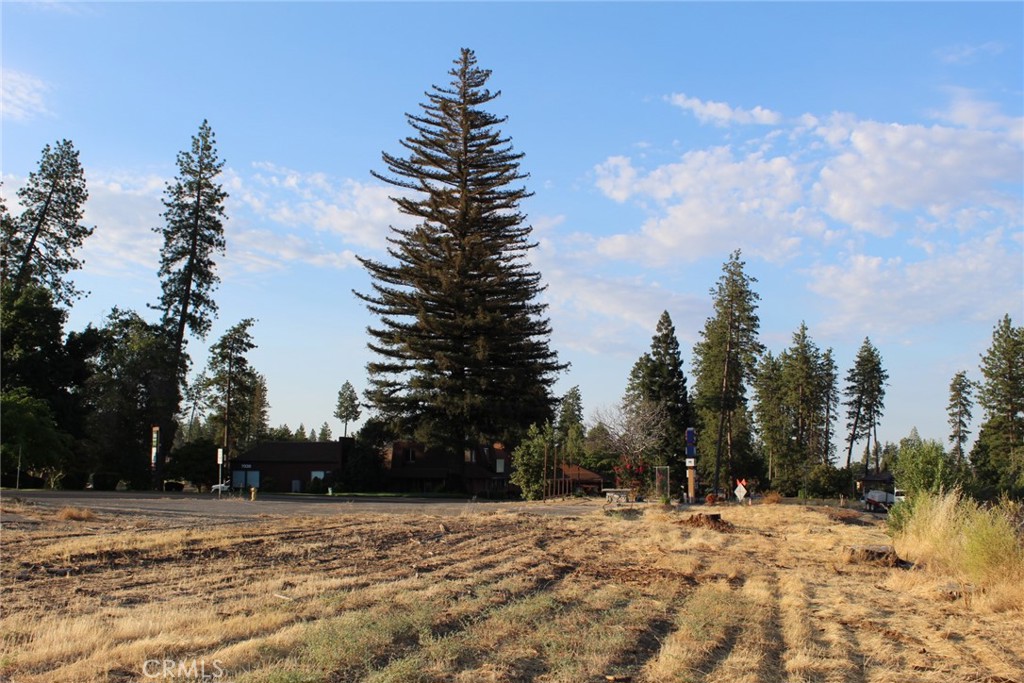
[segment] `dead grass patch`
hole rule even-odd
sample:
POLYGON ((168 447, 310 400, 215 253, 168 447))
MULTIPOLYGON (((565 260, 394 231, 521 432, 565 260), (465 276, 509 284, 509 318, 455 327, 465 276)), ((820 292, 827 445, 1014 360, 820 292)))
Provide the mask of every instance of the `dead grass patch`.
POLYGON ((310 683, 322 681, 568 683, 616 678, 637 681, 955 680, 960 671, 974 680, 998 680, 1024 668, 1016 613, 978 613, 962 599, 934 599, 934 586, 914 582, 926 574, 837 561, 839 547, 886 543, 884 531, 876 525, 852 525, 797 506, 721 506, 714 509, 735 533, 679 523, 681 516, 657 509, 628 520, 597 512, 568 520, 504 512, 455 516, 346 514, 332 519, 261 519, 241 527, 142 528, 107 515, 86 526, 61 524, 51 516, 39 527, 7 534, 1 557, 0 678, 26 683, 72 680, 83 683, 142 679, 145 660, 193 658, 217 663, 235 683, 310 683))
POLYGON ((89 508, 79 507, 67 506, 60 509, 56 514, 56 518, 63 521, 93 521, 97 519, 96 513, 89 508))

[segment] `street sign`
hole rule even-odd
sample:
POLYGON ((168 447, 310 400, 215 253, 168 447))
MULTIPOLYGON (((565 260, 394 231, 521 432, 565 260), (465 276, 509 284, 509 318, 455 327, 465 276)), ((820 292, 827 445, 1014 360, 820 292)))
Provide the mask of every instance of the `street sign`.
POLYGON ((695 429, 691 427, 692 428, 687 428, 685 437, 687 445, 694 445, 696 442, 696 434, 695 429))
POLYGON ((222 465, 224 462, 223 452, 223 448, 218 448, 217 451, 217 464, 222 465))
POLYGON ((747 494, 747 489, 741 484, 736 487, 734 492, 738 500, 742 501, 747 494))
POLYGON ((686 467, 695 467, 696 465, 696 459, 694 458, 687 458, 686 457, 685 462, 686 467))
POLYGON ((695 445, 687 445, 686 448, 685 453, 687 457, 696 457, 696 449, 695 445))

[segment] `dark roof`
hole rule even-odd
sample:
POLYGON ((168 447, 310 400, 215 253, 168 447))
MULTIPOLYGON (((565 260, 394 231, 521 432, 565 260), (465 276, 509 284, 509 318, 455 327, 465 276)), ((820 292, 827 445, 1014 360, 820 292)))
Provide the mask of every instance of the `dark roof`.
POLYGON ((891 482, 895 479, 893 473, 888 471, 884 472, 874 472, 855 477, 855 481, 872 482, 891 482))
POLYGON ((284 441, 262 442, 234 459, 238 462, 253 462, 322 463, 339 464, 342 456, 342 445, 340 441, 318 442, 284 441))

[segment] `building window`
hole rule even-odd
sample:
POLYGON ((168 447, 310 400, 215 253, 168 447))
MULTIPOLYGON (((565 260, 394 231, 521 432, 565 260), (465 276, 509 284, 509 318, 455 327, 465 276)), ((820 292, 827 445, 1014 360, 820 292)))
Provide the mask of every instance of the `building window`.
POLYGON ((317 479, 321 480, 321 482, 325 480, 325 471, 311 471, 310 481, 317 479))

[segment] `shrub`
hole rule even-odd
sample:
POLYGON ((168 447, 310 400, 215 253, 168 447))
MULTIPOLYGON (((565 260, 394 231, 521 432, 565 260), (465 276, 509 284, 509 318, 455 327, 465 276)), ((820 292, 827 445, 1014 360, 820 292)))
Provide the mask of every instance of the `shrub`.
POLYGON ((934 572, 950 575, 983 588, 1024 581, 1024 542, 1013 522, 1014 505, 1008 504, 985 508, 956 490, 945 493, 920 492, 894 507, 890 514, 889 529, 904 556, 934 572))
POLYGON ((764 494, 761 501, 765 504, 778 504, 782 502, 783 497, 781 493, 777 491, 771 490, 764 494))
POLYGON ((91 509, 78 507, 70 507, 64 507, 58 511, 57 518, 66 521, 90 521, 95 519, 96 515, 91 509))

